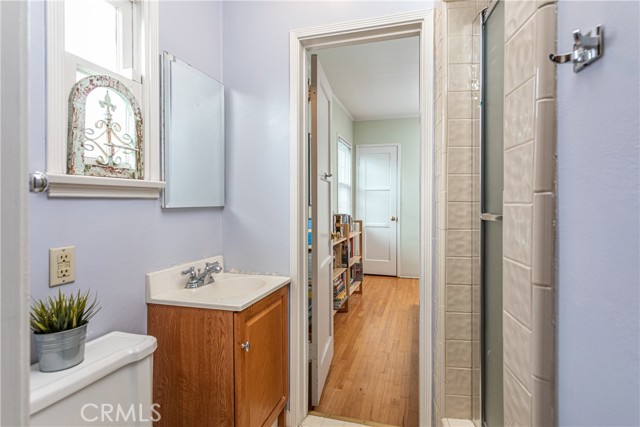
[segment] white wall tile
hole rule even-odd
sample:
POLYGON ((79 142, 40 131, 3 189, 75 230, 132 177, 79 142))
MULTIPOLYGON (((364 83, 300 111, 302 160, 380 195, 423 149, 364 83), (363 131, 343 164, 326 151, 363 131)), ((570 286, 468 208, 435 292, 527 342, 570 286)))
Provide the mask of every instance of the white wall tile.
POLYGON ((447 277, 447 284, 459 284, 470 285, 472 282, 472 262, 471 258, 452 258, 448 257, 446 269, 447 277))
POLYGON ((447 39, 448 58, 449 64, 466 64, 472 62, 472 55, 473 51, 472 46, 473 38, 469 35, 464 36, 453 36, 447 39))
POLYGON ((535 144, 534 167, 534 191, 539 192, 549 192, 554 191, 555 173, 555 161, 556 151, 555 136, 556 132, 555 127, 556 122, 555 118, 556 112, 555 105, 555 101, 551 99, 538 101, 536 104, 535 125, 535 144))
POLYGON ((471 368, 472 354, 472 341, 462 341, 446 340, 446 365, 452 367, 460 367, 471 368))
POLYGON ((472 139, 472 120, 468 119, 450 119, 448 122, 448 147, 471 147, 473 142, 472 139))
POLYGON ((533 210, 533 231, 532 254, 532 274, 533 283, 537 284, 550 286, 553 279, 554 233, 553 227, 554 209, 554 201, 552 193, 542 193, 534 195, 533 210))
POLYGON ((505 39, 508 40, 533 14, 536 11, 537 5, 535 0, 507 0, 505 3, 505 39))
POLYGON ((532 411, 532 425, 538 427, 553 427, 554 425, 553 419, 554 405, 554 392, 553 387, 550 382, 538 379, 539 378, 533 378, 532 411))
POLYGON ((505 369, 504 376, 504 409, 505 425, 521 427, 531 426, 531 394, 521 386, 509 370, 505 369))
POLYGON ((506 258, 503 262, 503 281, 504 309, 512 315, 526 326, 531 328, 531 311, 532 303, 531 280, 531 269, 516 263, 506 258))
POLYGON ((531 254, 532 240, 531 236, 532 226, 532 205, 505 205, 503 212, 504 217, 503 252, 504 256, 512 259, 526 265, 531 265, 531 254))
POLYGON ((532 374, 538 377, 549 381, 553 379, 554 367, 554 331, 553 326, 554 318, 553 289, 544 287, 533 286, 533 311, 532 340, 533 345, 532 356, 532 374))
POLYGON ((472 119, 472 96, 471 92, 451 92, 447 94, 448 98, 448 113, 449 119, 472 119))
POLYGON ((504 363, 514 374, 527 390, 531 390, 531 358, 532 338, 531 331, 525 327, 509 314, 505 313, 503 317, 503 331, 504 336, 503 345, 504 363))
POLYGON ((534 22, 530 20, 520 29, 506 45, 505 50, 505 94, 509 94, 516 88, 535 75, 536 62, 531 58, 535 55, 535 41, 534 37, 535 31, 535 27, 534 22))
POLYGON ((471 230, 447 230, 446 253, 448 257, 467 257, 471 256, 472 248, 472 234, 471 230))
POLYGON ((448 200, 451 201, 464 201, 471 202, 473 193, 473 185, 474 185, 472 176, 458 175, 450 175, 447 182, 448 200))
POLYGON ((535 79, 531 79, 525 84, 512 93, 506 96, 504 112, 504 144, 506 150, 524 142, 534 139, 535 98, 535 79))
POLYGON ((449 340, 471 340, 471 314, 459 313, 446 313, 445 318, 445 337, 449 340))
POLYGON ((536 98, 539 99, 555 97, 556 89, 556 65, 550 61, 548 57, 550 53, 558 52, 556 45, 556 8, 555 4, 550 4, 538 10, 534 19, 536 27, 536 53, 535 57, 536 63, 536 71, 537 89, 536 98))
POLYGON ((471 400, 468 396, 464 396, 446 395, 445 400, 445 416, 449 418, 471 419, 471 400))
POLYGON ((452 148, 454 147, 448 149, 448 174, 463 174, 468 175, 472 174, 473 153, 472 148, 468 147, 462 148, 452 148))
POLYGON ((459 368, 446 368, 446 393, 449 394, 471 396, 471 369, 459 368))
POLYGON ((473 76, 473 66, 470 64, 453 64, 448 66, 448 91, 471 91, 471 84, 473 76))
POLYGON ((446 308, 447 312, 456 312, 471 313, 472 291, 471 286, 467 285, 446 285, 446 301, 447 299, 446 308))
POLYGON ((448 17, 447 26, 448 36, 472 35, 473 29, 473 22, 476 16, 475 7, 465 7, 461 8, 450 8, 447 12, 447 19, 448 17))
POLYGON ((503 195, 504 203, 531 203, 533 194, 533 142, 529 142, 508 150, 504 153, 504 191, 503 195))
POLYGON ((450 229, 465 229, 467 230, 472 228, 472 210, 473 204, 469 202, 449 202, 447 205, 447 227, 450 229))

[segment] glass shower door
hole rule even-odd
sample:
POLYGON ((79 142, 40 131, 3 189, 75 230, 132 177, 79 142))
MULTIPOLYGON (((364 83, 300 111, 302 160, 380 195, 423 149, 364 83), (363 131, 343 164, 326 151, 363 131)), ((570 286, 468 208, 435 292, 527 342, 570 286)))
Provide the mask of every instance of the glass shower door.
POLYGON ((482 40, 480 91, 478 111, 480 111, 479 130, 480 141, 478 167, 479 207, 474 225, 480 230, 479 245, 479 272, 478 276, 480 300, 479 330, 481 345, 479 365, 481 380, 480 406, 482 423, 489 427, 503 426, 503 335, 502 267, 503 263, 502 244, 502 216, 504 179, 503 166, 504 149, 503 142, 504 64, 504 1, 498 1, 488 12, 483 13, 482 40))

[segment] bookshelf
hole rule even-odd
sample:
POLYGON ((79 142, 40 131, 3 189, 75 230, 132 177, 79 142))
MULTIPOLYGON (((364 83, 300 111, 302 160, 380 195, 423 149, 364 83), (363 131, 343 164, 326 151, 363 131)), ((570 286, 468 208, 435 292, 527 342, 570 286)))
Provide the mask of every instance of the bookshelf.
POLYGON ((334 309, 333 313, 348 311, 349 297, 354 293, 362 294, 362 282, 363 278, 362 261, 362 220, 353 220, 350 215, 335 214, 334 217, 334 231, 332 243, 333 247, 333 272, 332 279, 334 295, 334 309))

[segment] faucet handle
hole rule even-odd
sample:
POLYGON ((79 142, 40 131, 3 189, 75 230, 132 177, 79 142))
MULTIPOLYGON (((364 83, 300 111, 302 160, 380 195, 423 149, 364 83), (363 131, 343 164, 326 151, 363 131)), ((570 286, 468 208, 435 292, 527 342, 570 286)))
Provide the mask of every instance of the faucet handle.
POLYGON ((192 266, 189 268, 181 272, 182 275, 189 275, 191 279, 195 278, 196 276, 195 268, 192 266))
POLYGON ((205 269, 212 267, 218 267, 219 265, 219 261, 214 261, 216 262, 206 262, 205 265, 205 269))

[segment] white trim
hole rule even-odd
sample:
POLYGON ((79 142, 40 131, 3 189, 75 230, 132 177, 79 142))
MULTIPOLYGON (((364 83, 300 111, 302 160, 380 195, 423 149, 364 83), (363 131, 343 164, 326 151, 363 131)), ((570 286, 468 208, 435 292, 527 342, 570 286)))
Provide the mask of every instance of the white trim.
POLYGON ((339 146, 341 141, 349 148, 350 156, 350 163, 351 181, 350 185, 351 191, 350 210, 349 214, 355 217, 355 206, 353 202, 355 184, 353 172, 354 155, 352 143, 345 138, 341 136, 339 132, 336 132, 335 155, 335 162, 336 166, 335 177, 336 205, 334 210, 332 206, 332 213, 345 213, 343 212, 339 212, 339 204, 340 178, 338 168, 339 146))
POLYGON ((158 198, 160 190, 165 186, 165 182, 130 179, 122 179, 76 175, 58 174, 46 174, 49 182, 48 196, 52 198, 67 198, 71 197, 78 198, 84 197, 99 198, 158 198))
POLYGON ((347 116, 352 122, 355 121, 351 113, 337 96, 334 94, 333 96, 334 100, 347 116))
MULTIPOLYGON (((396 147, 396 157, 396 212, 397 218, 396 241, 396 268, 395 277, 403 277, 401 267, 401 241, 402 221, 401 198, 402 181, 401 180, 401 167, 402 163, 401 150, 401 143, 373 144, 362 143, 356 146, 356 155, 355 159, 356 167, 355 177, 356 175, 355 189, 359 189, 358 176, 359 163, 358 161, 360 148, 366 149, 367 148, 390 147, 396 147)), ((358 214, 360 213, 359 198, 356 196, 356 206, 354 211, 358 214)), ((356 215, 361 219, 362 219, 362 215, 356 215)))
POLYGON ((5 126, 0 127, 0 217, 0 269, 2 285, 0 291, 0 324, 2 339, 0 343, 0 425, 29 425, 29 361, 30 347, 29 318, 29 290, 27 278, 27 162, 28 130, 28 2, 15 2, 0 2, 0 58, 3 65, 0 78, 0 86, 2 93, 0 100, 0 120, 5 126))
POLYGON ((305 171, 307 154, 305 127, 307 114, 305 106, 307 97, 306 90, 305 50, 314 47, 354 44, 365 40, 376 41, 413 35, 420 35, 421 117, 421 148, 420 187, 422 200, 420 218, 421 246, 419 348, 419 390, 420 426, 432 425, 432 334, 431 330, 433 229, 433 110, 433 10, 384 17, 290 31, 290 254, 291 298, 290 345, 290 399, 286 425, 300 425, 307 414, 308 390, 307 366, 308 354, 307 336, 308 322, 306 306, 307 302, 306 240, 307 226, 307 175, 305 171))
MULTIPOLYGON (((115 182, 105 185, 99 177, 83 177, 79 180, 73 180, 73 190, 67 185, 72 181, 62 180, 55 176, 66 174, 67 166, 67 136, 68 114, 67 105, 69 82, 65 82, 70 74, 65 69, 67 63, 64 59, 71 56, 65 53, 64 42, 64 1, 46 1, 46 66, 47 70, 46 133, 46 170, 53 184, 50 188, 49 197, 158 198, 164 185, 160 179, 159 103, 158 0, 144 0, 135 3, 141 17, 142 27, 137 37, 140 41, 139 45, 143 46, 144 56, 139 68, 142 76, 142 101, 144 118, 145 148, 144 162, 145 168, 143 185, 132 185, 124 180, 113 178, 122 185, 115 182), (144 192, 133 189, 145 188, 144 192), (81 189, 86 185, 88 189, 81 189)), ((137 76, 132 76, 135 81, 137 76)))
POLYGON ((368 116, 360 117, 353 121, 358 122, 370 121, 389 120, 405 119, 414 118, 420 118, 420 113, 400 114, 382 115, 372 116, 368 116))

